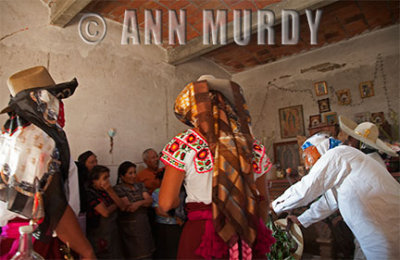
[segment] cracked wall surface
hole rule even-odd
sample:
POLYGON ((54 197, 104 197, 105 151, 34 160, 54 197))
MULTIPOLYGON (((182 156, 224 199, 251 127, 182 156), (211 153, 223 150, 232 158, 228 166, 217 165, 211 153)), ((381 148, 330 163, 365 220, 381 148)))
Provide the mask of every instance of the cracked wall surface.
MULTIPOLYGON (((77 27, 78 17, 66 29, 48 25, 48 9, 41 1, 20 0, 18 1, 0 1, 0 43, 0 105, 5 107, 9 99, 9 93, 6 83, 9 76, 18 71, 34 66, 41 65, 46 66, 57 83, 70 80, 74 77, 78 78, 79 85, 74 95, 65 101, 66 124, 65 128, 73 158, 76 159, 79 154, 89 149, 98 155, 99 163, 109 166, 114 174, 118 165, 126 159, 141 164, 143 150, 150 147, 160 150, 175 135, 186 128, 174 115, 172 109, 175 98, 181 89, 189 82, 195 80, 202 74, 213 74, 218 77, 230 78, 230 76, 210 61, 200 58, 175 67, 162 61, 164 53, 156 46, 120 46, 121 25, 107 20, 108 30, 106 38, 99 45, 88 45, 79 38, 77 27), (107 130, 114 127, 117 132, 115 137, 113 154, 109 154, 110 145, 107 130)), ((8 116, 0 114, 0 123, 2 126, 8 116)))
MULTIPOLYGON (((387 118, 389 107, 400 114, 399 100, 399 26, 395 25, 384 29, 375 31, 346 41, 292 57, 248 71, 233 74, 232 79, 240 84, 244 89, 252 116, 254 133, 261 140, 271 139, 275 142, 296 140, 295 138, 281 139, 278 110, 282 108, 301 104, 303 106, 304 122, 306 130, 309 125, 309 116, 319 114, 317 100, 329 98, 332 112, 345 115, 351 118, 358 112, 384 112, 387 118), (387 91, 385 92, 383 87, 385 84, 379 68, 375 80, 375 96, 363 99, 360 97, 359 82, 374 80, 375 67, 378 55, 382 58, 387 91), (350 89, 352 103, 348 105, 340 105, 335 92, 342 89, 350 89), (313 84, 320 81, 326 81, 328 86, 328 95, 316 96, 313 84)), ((269 155, 273 157, 273 150, 270 146, 269 155)))

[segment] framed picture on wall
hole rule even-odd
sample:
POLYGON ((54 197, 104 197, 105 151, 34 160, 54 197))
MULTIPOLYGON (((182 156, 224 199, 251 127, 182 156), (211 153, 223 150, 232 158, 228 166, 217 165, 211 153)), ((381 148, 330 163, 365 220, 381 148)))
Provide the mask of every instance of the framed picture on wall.
POLYGON ((321 114, 316 114, 318 115, 310 115, 309 120, 309 127, 315 127, 321 124, 322 122, 321 118, 321 114))
POLYGON ((320 81, 322 82, 318 82, 314 83, 315 93, 316 91, 316 96, 320 96, 328 94, 327 84, 326 81, 320 81))
POLYGON ((385 121, 384 112, 377 112, 375 113, 371 113, 371 122, 377 125, 382 125, 385 121))
POLYGON ((337 114, 336 112, 332 112, 324 114, 324 118, 326 123, 329 125, 333 125, 338 123, 338 119, 337 114))
POLYGON ((299 147, 297 141, 291 141, 287 142, 273 143, 274 151, 274 160, 275 164, 279 163, 282 169, 292 168, 292 170, 297 171, 297 167, 301 164, 299 152, 299 147))
POLYGON ((293 106, 279 109, 279 117, 281 132, 281 138, 288 138, 295 137, 298 135, 304 135, 305 129, 304 130, 304 125, 303 110, 302 105, 296 105, 298 106, 293 106))
POLYGON ((329 98, 324 99, 318 100, 318 102, 319 112, 322 113, 331 111, 330 108, 329 98))
POLYGON ((374 96, 374 94, 373 81, 367 81, 365 82, 361 82, 359 85, 360 92, 361 98, 365 98, 374 96))
POLYGON ((336 91, 336 94, 338 99, 338 103, 341 105, 349 105, 351 103, 351 99, 350 90, 348 89, 344 89, 336 91))
POLYGON ((369 122, 370 121, 371 113, 369 112, 359 112, 361 113, 356 113, 354 116, 355 122, 358 124, 365 122, 369 122))

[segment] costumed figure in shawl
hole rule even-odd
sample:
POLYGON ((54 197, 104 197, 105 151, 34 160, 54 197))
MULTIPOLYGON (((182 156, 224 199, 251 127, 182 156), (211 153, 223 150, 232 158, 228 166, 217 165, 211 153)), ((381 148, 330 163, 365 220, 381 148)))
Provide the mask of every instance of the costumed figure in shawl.
MULTIPOLYGON (((325 134, 317 134, 307 139, 302 146, 306 166, 312 167, 309 173, 288 189, 272 203, 271 207, 277 213, 308 205, 312 201, 310 208, 298 217, 288 216, 296 223, 306 227, 327 217, 339 209, 344 220, 353 233, 367 259, 398 259, 400 255, 400 248, 398 243, 400 238, 400 185, 378 161, 357 149, 346 145, 341 145, 341 142, 325 134)), ((341 128, 351 135, 362 137, 362 141, 375 148, 396 156, 394 151, 378 138, 378 130, 369 123, 363 123, 354 128, 344 126, 342 117, 341 128)))
POLYGON ((68 203, 64 190, 64 184, 67 180, 70 163, 70 153, 67 138, 62 128, 64 124, 64 113, 62 99, 71 96, 78 84, 76 79, 66 83, 56 84, 44 66, 38 66, 16 73, 9 78, 7 83, 12 96, 8 106, 0 112, 8 114, 9 118, 4 125, 0 137, 0 223, 2 227, 1 242, 1 257, 8 260, 16 251, 18 247, 18 227, 32 223, 35 229, 34 234, 34 250, 46 258, 61 258, 59 247, 55 244, 51 244, 56 240, 52 238, 53 230, 57 233, 58 237, 84 258, 95 258, 93 250, 80 228, 75 215, 68 203))
POLYGON ((179 205, 179 194, 182 182, 186 190, 186 208, 188 215, 188 220, 184 226, 180 241, 178 252, 178 259, 224 258, 237 259, 265 258, 275 240, 270 230, 266 228, 265 224, 267 208, 265 180, 265 174, 271 169, 271 163, 265 152, 265 148, 252 135, 250 125, 250 116, 240 86, 228 80, 217 79, 209 75, 204 75, 196 82, 189 83, 176 98, 174 110, 178 119, 192 128, 176 136, 167 144, 163 150, 162 160, 166 166, 166 171, 161 186, 159 200, 159 208, 163 213, 179 205))

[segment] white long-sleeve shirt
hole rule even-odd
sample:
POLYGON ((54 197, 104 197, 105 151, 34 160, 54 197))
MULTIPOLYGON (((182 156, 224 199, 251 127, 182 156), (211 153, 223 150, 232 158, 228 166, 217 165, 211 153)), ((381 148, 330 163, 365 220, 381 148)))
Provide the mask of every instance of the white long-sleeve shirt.
POLYGON ((364 253, 368 259, 398 259, 400 255, 399 245, 400 239, 400 186, 385 168, 381 166, 378 162, 354 148, 347 146, 339 146, 328 151, 319 159, 309 173, 299 182, 292 186, 281 196, 272 203, 274 210, 278 213, 298 207, 307 205, 319 196, 325 194, 321 198, 312 204, 310 208, 299 217, 299 221, 306 227, 315 222, 328 216, 337 209, 339 209, 345 221, 359 242, 364 253))

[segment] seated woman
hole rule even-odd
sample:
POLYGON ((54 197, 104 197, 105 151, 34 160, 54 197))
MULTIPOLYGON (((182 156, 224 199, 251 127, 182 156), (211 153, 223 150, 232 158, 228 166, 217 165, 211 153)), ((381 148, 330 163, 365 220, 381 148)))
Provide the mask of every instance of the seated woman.
POLYGON ((143 183, 136 182, 136 164, 125 160, 118 168, 118 179, 117 184, 114 188, 118 195, 127 206, 126 211, 121 211, 118 219, 118 223, 122 237, 122 245, 125 258, 130 259, 137 259, 150 258, 155 250, 149 219, 148 220, 147 208, 152 205, 152 199, 150 195, 147 191, 143 183))
POLYGON ((94 166, 88 177, 89 177, 89 185, 87 191, 88 206, 87 211, 87 236, 93 247, 96 255, 99 259, 122 258, 121 249, 121 244, 119 231, 116 224, 117 218, 117 207, 124 209, 127 208, 114 191, 109 181, 110 171, 107 167, 98 165, 99 166, 94 166))

